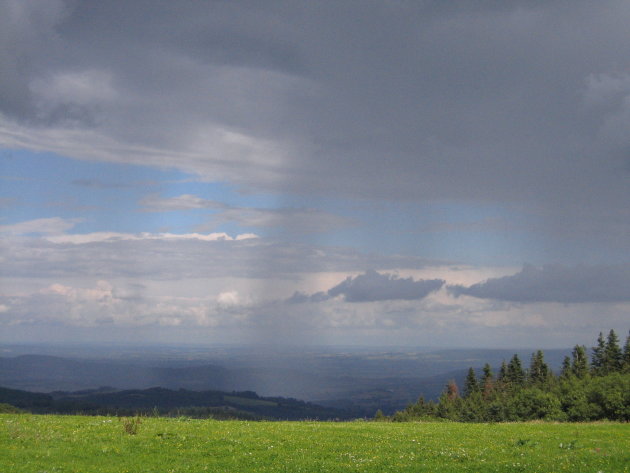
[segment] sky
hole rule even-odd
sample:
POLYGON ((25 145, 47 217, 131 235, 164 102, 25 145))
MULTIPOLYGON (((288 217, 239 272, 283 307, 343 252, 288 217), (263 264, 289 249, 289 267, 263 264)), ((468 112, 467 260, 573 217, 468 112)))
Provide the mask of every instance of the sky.
POLYGON ((599 332, 614 329, 625 338, 630 325, 630 5, 622 0, 471 1, 168 1, 0 0, 0 342, 185 343, 466 347, 567 347, 579 343, 592 345, 599 332))

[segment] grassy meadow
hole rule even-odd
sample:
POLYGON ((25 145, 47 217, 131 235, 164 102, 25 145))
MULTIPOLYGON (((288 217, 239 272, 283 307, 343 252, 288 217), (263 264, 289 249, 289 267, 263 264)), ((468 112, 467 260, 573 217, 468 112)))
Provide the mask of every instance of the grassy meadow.
POLYGON ((152 418, 142 418, 139 425, 108 417, 28 415, 2 414, 0 418, 0 471, 37 473, 70 472, 244 472, 543 472, 615 473, 630 472, 630 424, 610 423, 563 424, 543 423, 483 424, 443 423, 319 422, 255 422, 152 418))

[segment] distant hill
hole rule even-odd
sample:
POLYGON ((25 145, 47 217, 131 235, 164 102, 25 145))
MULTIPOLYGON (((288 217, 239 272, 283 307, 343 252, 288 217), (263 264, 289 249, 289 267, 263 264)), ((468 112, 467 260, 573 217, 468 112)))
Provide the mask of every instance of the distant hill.
POLYGON ((36 413, 88 414, 97 415, 111 414, 120 415, 133 415, 137 413, 199 417, 250 419, 302 420, 307 419, 325 420, 354 418, 360 416, 360 412, 321 406, 315 404, 289 398, 275 397, 261 397, 253 392, 193 391, 184 389, 174 390, 157 387, 147 389, 123 390, 114 390, 110 388, 72 392, 37 393, 0 387, 0 404, 7 404, 36 413))
POLYGON ((53 403, 53 397, 47 394, 39 393, 34 393, 21 390, 17 390, 0 387, 0 403, 5 403, 15 407, 22 408, 29 410, 44 410, 50 408, 53 403))
POLYGON ((105 361, 77 360, 45 355, 24 355, 11 358, 0 358, 0 385, 33 391, 78 390, 95 388, 101 386, 114 386, 118 388, 147 388, 157 386, 172 388, 201 389, 223 389, 227 382, 228 370, 216 365, 195 366, 178 368, 141 366, 119 362, 105 361))
MULTIPOLYGON (((357 351, 311 350, 259 351, 254 348, 204 354, 197 350, 192 358, 187 351, 178 352, 171 347, 136 356, 95 359, 67 358, 42 354, 0 357, 0 386, 34 392, 94 390, 102 386, 111 386, 115 390, 142 390, 159 386, 166 389, 197 391, 254 391, 263 396, 278 396, 305 400, 330 407, 346 407, 371 415, 379 408, 388 413, 402 409, 422 395, 427 399, 437 399, 448 380, 455 379, 462 388, 468 366, 477 369, 479 374, 484 363, 489 362, 496 372, 502 360, 508 360, 516 351, 527 367, 532 350, 460 349, 431 351, 421 350, 395 351, 391 349, 377 349, 357 351)), ((549 365, 557 371, 563 358, 571 350, 546 350, 544 354, 549 365)), ((99 351, 97 356, 106 356, 99 351)))
MULTIPOLYGON (((91 396, 84 396, 86 402, 92 402, 93 390, 103 386, 112 386, 114 391, 127 390, 144 390, 158 386, 167 389, 182 389, 192 391, 257 391, 262 388, 265 392, 295 398, 308 398, 314 402, 330 407, 342 407, 371 416, 378 408, 388 412, 403 408, 422 394, 428 399, 438 397, 448 379, 463 379, 466 370, 451 371, 438 375, 424 377, 384 376, 387 372, 382 361, 377 364, 378 368, 370 371, 360 359, 356 361, 358 375, 341 375, 336 373, 318 372, 318 367, 309 367, 299 370, 294 367, 279 367, 266 369, 246 368, 227 369, 214 365, 171 367, 153 367, 106 360, 100 361, 76 360, 44 355, 23 355, 11 358, 0 358, 0 385, 28 391, 49 392, 64 392, 89 391, 91 396)), ((98 403, 105 402, 109 396, 101 392, 98 403)), ((353 372, 353 365, 345 360, 349 373, 353 372)), ((125 407, 134 407, 127 403, 125 407)))

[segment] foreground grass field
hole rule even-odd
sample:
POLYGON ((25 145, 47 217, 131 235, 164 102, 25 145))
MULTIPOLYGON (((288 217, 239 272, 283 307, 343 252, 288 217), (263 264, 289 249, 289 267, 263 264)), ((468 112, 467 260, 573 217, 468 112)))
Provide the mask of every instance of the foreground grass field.
POLYGON ((359 422, 339 423, 304 422, 247 422, 152 418, 143 418, 136 435, 126 434, 123 421, 115 418, 63 416, 0 415, 0 471, 37 473, 72 472, 286 472, 543 472, 615 473, 630 472, 630 425, 610 423, 586 424, 560 424, 528 423, 518 424, 390 423, 359 422))

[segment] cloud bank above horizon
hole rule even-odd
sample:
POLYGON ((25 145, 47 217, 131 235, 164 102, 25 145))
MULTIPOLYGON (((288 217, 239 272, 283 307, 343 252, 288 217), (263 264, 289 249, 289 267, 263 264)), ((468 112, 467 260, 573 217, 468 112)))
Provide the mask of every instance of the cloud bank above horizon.
POLYGON ((44 339, 49 326, 64 341, 64 327, 86 327, 91 338, 120 336, 115 327, 155 328, 163 339, 253 340, 276 337, 314 343, 381 343, 523 345, 540 338, 549 346, 590 340, 594 332, 611 328, 626 332, 630 316, 630 77, 630 6, 621 0, 524 2, 314 2, 274 1, 191 2, 48 0, 0 0, 0 90, 0 325, 8 338, 44 339))

